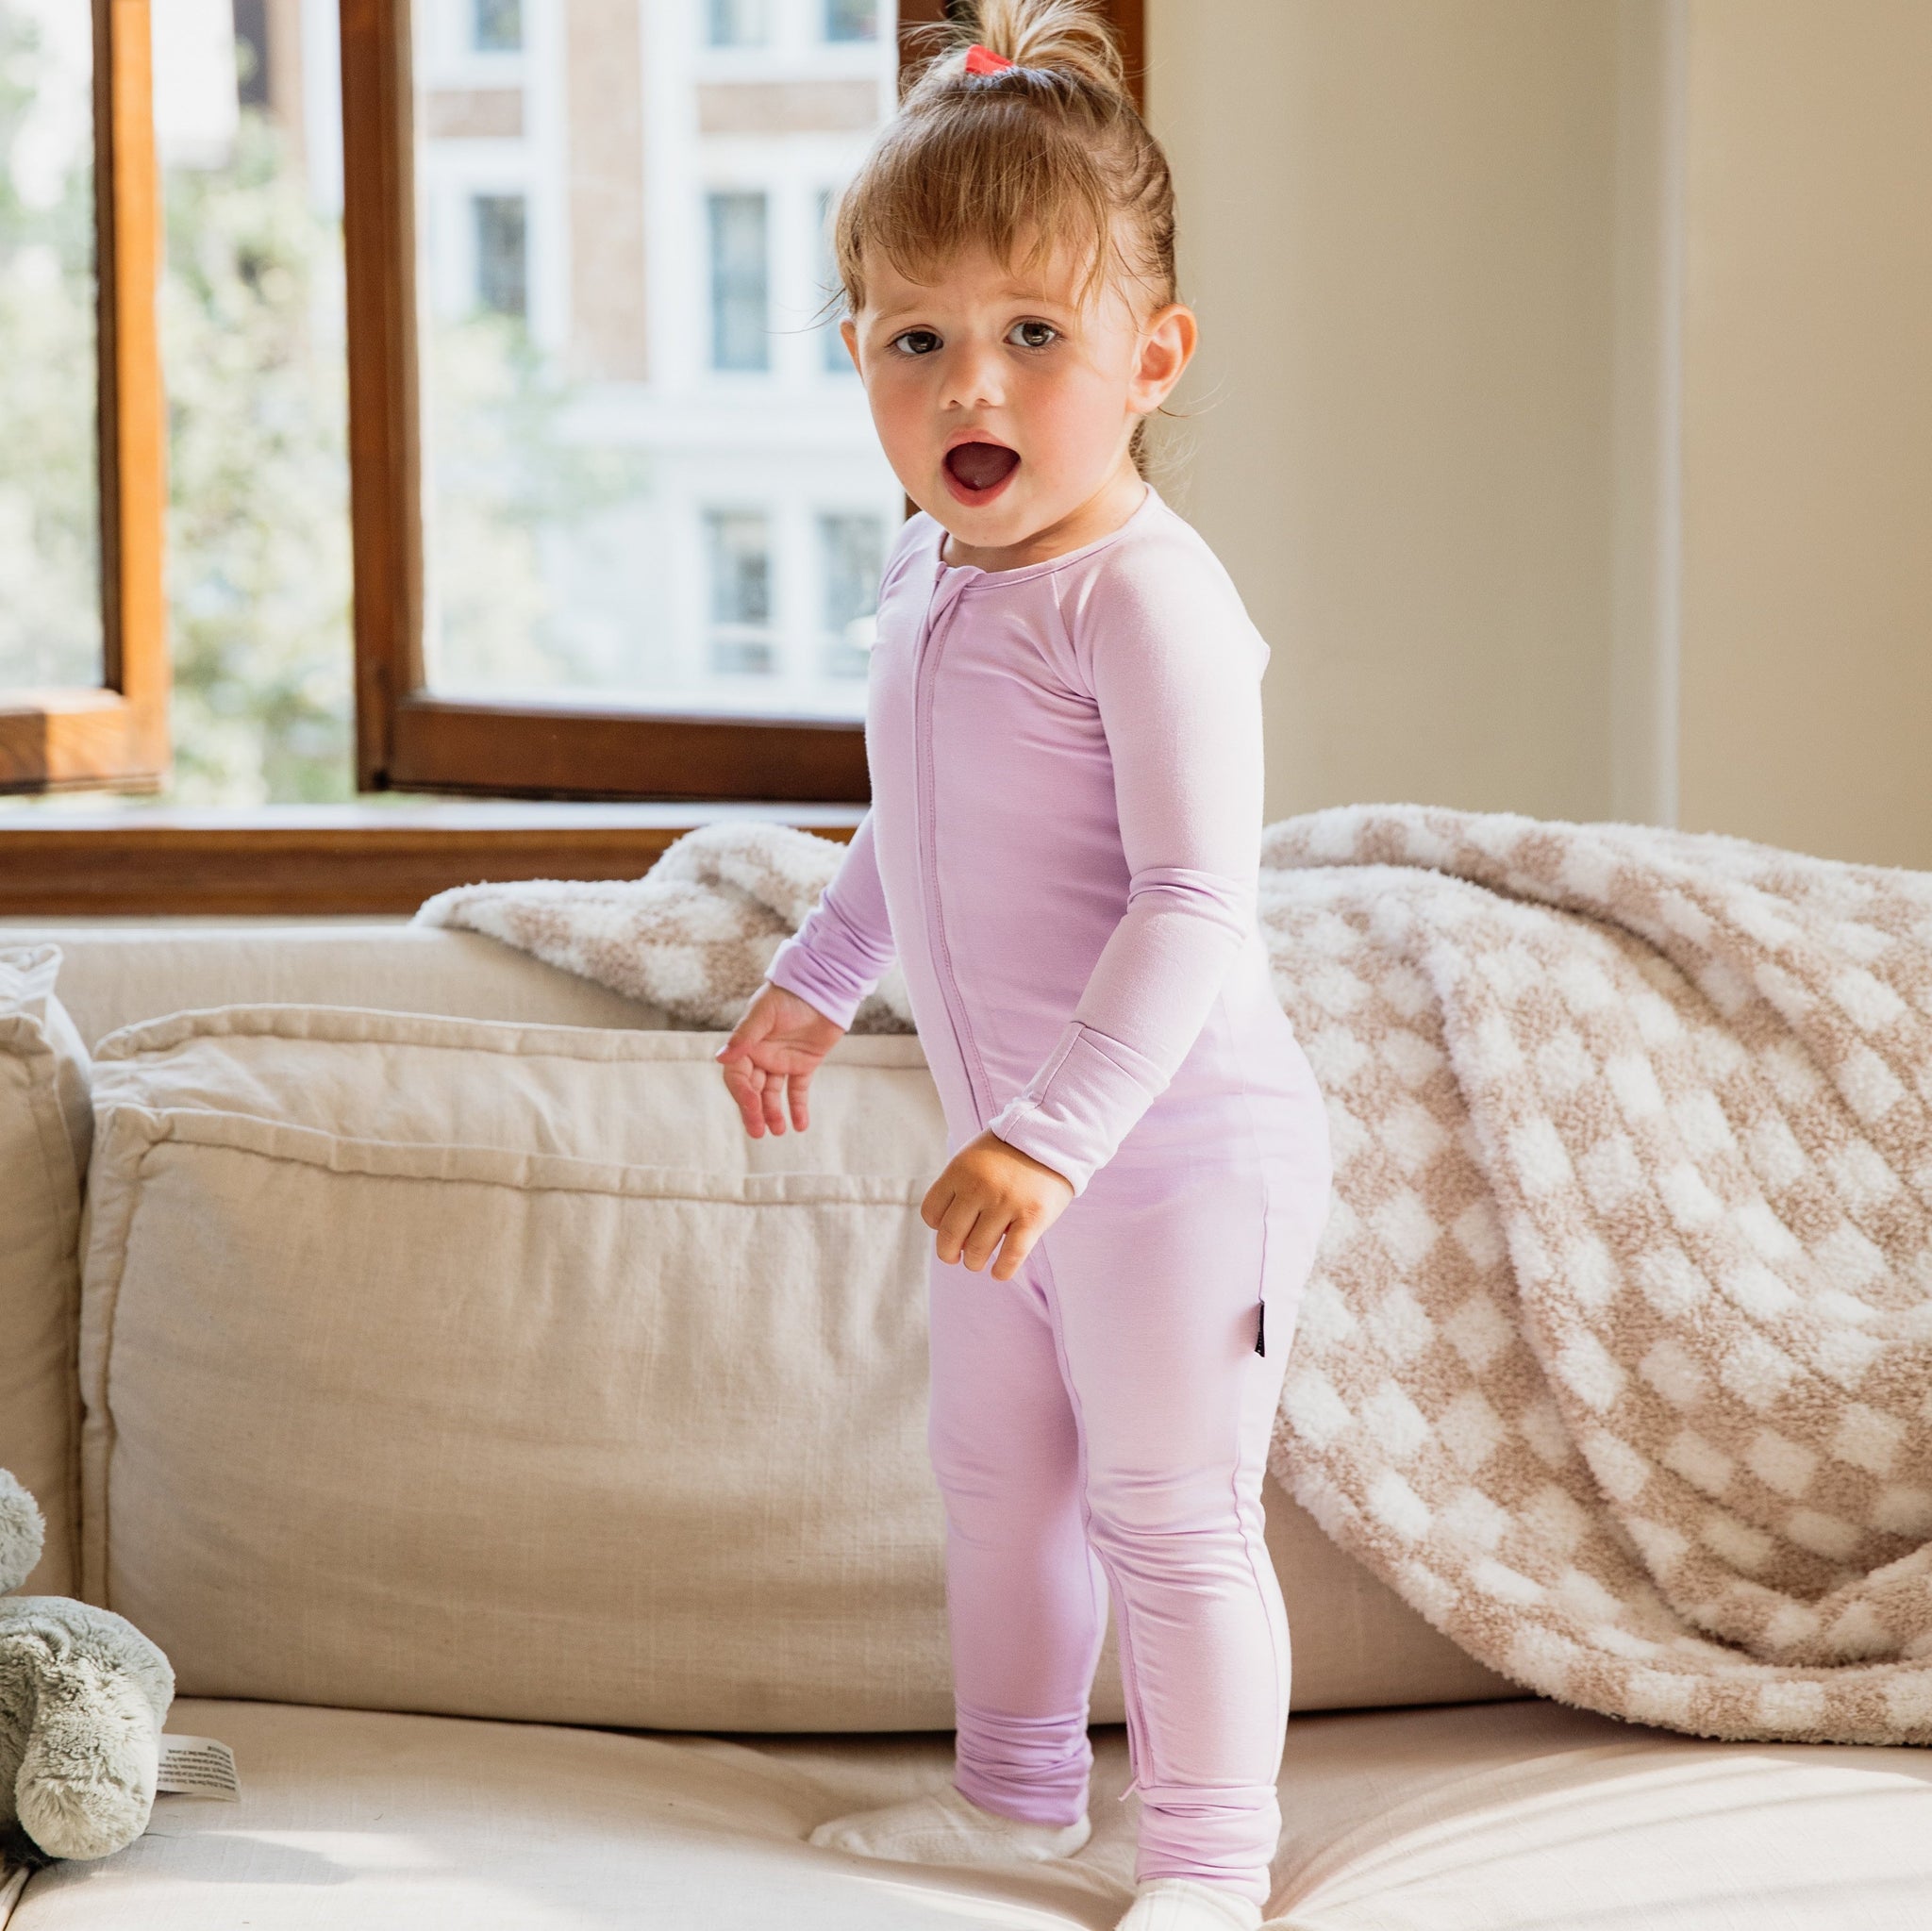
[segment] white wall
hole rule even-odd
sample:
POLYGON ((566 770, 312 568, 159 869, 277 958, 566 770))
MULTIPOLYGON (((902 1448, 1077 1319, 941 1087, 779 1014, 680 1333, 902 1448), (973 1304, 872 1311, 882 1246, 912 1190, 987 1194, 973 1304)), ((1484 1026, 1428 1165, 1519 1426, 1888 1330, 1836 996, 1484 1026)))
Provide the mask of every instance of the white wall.
POLYGON ((1923 0, 1695 0, 1690 30, 1684 449, 1685 518, 1681 781, 1684 822, 1866 861, 1932 868, 1932 8, 1923 0))
POLYGON ((1900 0, 1150 0, 1150 114, 1180 185, 1184 291, 1202 312, 1205 346, 1184 392, 1189 466, 1163 484, 1218 548, 1275 649, 1267 685, 1271 817, 1348 800, 1405 798, 1555 816, 1671 819, 1843 856, 1932 866, 1932 787, 1923 774, 1932 706, 1932 6, 1900 0))
POLYGON ((1274 650, 1267 689, 1271 816, 1352 800, 1411 798, 1576 818, 1607 811, 1615 16, 1607 7, 1521 0, 1266 0, 1199 7, 1152 0, 1150 114, 1180 186, 1183 285, 1204 319, 1204 346, 1187 394, 1195 455, 1185 506, 1226 561, 1274 650))

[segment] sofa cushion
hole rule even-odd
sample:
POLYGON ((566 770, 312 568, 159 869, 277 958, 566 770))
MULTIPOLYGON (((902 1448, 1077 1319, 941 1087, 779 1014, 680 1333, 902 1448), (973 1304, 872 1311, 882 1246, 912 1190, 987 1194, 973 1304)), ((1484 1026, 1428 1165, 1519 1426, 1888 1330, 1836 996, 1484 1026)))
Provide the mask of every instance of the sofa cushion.
POLYGON ((0 944, 57 943, 62 949, 61 997, 87 1042, 94 1043, 110 1031, 187 1009, 239 1005, 322 1003, 392 1011, 415 1011, 514 1023, 609 1027, 661 1027, 667 1023, 662 1009, 632 1001, 585 977, 562 971, 487 937, 462 931, 411 926, 406 921, 258 920, 172 921, 148 919, 125 924, 85 921, 15 922, 0 929, 0 944))
MULTIPOLYGON (((749 1140, 711 1061, 718 1036, 518 1027, 306 1007, 188 1013, 102 1042, 84 1335, 87 1592, 142 1625, 172 1656, 184 1692, 549 1721, 777 1730, 948 1726, 952 1719, 943 1600, 941 1512, 925 1451, 924 1271, 930 1239, 916 1207, 944 1155, 943 1121, 916 1040, 847 1037, 819 1073, 810 1131, 749 1140)), ((1295 1621, 1299 1702, 1511 1693, 1413 1617, 1282 1500, 1269 1524, 1295 1621)), ((1122 1713, 1111 1640, 1094 1690, 1101 1721, 1122 1713)))
POLYGON ((54 990, 61 954, 52 946, 0 949, 0 1463, 34 1493, 46 1522, 43 1556, 24 1586, 30 1594, 66 1594, 75 1585, 78 1495, 75 1447, 75 1326, 77 1307, 77 1243, 82 1181, 92 1130, 88 1054, 54 990))
MULTIPOLYGON (((974 1925, 1071 1930, 1112 1925, 1130 1893, 1139 1799, 1119 1800, 1129 1779, 1123 1731, 1096 1730, 1091 1841, 1071 1860, 983 1873, 874 1862, 809 1846, 810 1828, 842 1811, 942 1787, 952 1772, 950 1738, 674 1738, 259 1704, 177 1703, 173 1727, 232 1743, 243 1788, 239 1806, 161 1797, 150 1834, 104 1865, 57 1867, 33 1879, 10 1931, 644 1931, 691 1926, 729 1931, 950 1931, 974 1925)), ((1918 1931, 1932 1887, 1932 1755, 1906 1749, 1722 1744, 1684 1739, 1541 1702, 1301 1719, 1291 1722, 1279 1787, 1284 1819, 1270 1924, 1280 1931, 1918 1931)))

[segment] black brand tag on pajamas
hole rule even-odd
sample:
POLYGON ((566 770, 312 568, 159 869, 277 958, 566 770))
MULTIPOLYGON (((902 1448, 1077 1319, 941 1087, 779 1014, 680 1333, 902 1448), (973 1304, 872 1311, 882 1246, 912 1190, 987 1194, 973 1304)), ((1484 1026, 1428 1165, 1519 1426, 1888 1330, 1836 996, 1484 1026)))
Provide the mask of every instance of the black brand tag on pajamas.
POLYGON ((1255 1352, 1265 1357, 1265 1300, 1257 1304, 1257 1323, 1255 1352))

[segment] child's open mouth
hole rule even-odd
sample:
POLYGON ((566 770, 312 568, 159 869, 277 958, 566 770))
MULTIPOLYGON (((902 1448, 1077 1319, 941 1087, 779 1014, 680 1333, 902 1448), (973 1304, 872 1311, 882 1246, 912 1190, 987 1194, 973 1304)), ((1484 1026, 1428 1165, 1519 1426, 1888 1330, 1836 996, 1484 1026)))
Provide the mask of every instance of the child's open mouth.
POLYGON ((972 441, 958 445, 946 453, 943 463, 949 489, 962 502, 975 507, 989 502, 997 495, 1019 466, 1021 459, 1015 451, 991 441, 972 441))

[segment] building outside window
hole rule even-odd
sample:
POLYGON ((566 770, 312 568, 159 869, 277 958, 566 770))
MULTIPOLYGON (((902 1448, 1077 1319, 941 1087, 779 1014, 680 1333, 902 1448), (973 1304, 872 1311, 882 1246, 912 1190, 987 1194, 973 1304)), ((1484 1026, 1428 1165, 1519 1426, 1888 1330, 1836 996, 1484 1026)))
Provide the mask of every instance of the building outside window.
POLYGON ((524 39, 522 0, 473 0, 474 46, 481 52, 515 52, 522 50, 524 39))
POLYGON ((475 234, 476 296, 479 308, 521 319, 527 317, 527 236, 525 198, 520 194, 478 194, 473 200, 475 234))
POLYGON ((771 628, 773 603, 771 534, 768 518, 760 511, 708 510, 705 517, 710 584, 710 668, 721 674, 772 674, 778 668, 771 628))
MULTIPOLYGON (((478 52, 484 0, 413 0, 417 208, 423 308, 425 663, 428 688, 452 699, 651 707, 690 714, 860 719, 867 687, 858 658, 830 642, 865 607, 848 589, 830 611, 821 516, 871 514, 889 536, 905 505, 838 333, 826 219, 877 125, 861 120, 867 91, 880 120, 896 98, 893 14, 877 8, 877 39, 833 45, 827 0, 604 0, 518 6, 522 55, 478 52), (714 526, 709 510, 754 521, 714 526)), ((339 0, 302 0, 320 43, 339 0)))
POLYGON ((767 41, 769 29, 767 0, 706 0, 708 41, 713 46, 742 46, 762 44, 767 41))
POLYGON ((877 38, 877 0, 825 0, 824 39, 833 42, 868 42, 877 38))
POLYGON ((824 640, 821 662, 825 676, 843 678, 865 678, 869 671, 869 656, 875 625, 875 593, 882 568, 884 542, 883 524, 877 516, 866 513, 835 512, 820 514, 818 524, 824 640))
MULTIPOLYGON (((822 190, 817 198, 819 236, 817 276, 821 291, 829 297, 839 289, 832 242, 832 223, 836 198, 833 190, 822 190)), ((822 326, 821 353, 823 369, 829 374, 852 376, 857 373, 839 328, 845 311, 842 295, 834 304, 822 326)))
POLYGON ((708 198, 710 256, 712 367, 726 371, 763 371, 769 367, 767 243, 767 196, 760 191, 712 192, 708 198))
POLYGON ((238 62, 238 99, 242 109, 270 110, 272 106, 270 65, 270 37, 267 19, 268 0, 233 0, 234 39, 238 62))

